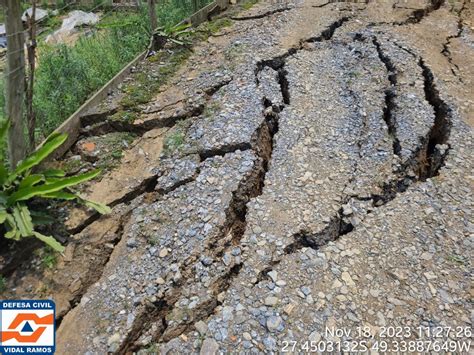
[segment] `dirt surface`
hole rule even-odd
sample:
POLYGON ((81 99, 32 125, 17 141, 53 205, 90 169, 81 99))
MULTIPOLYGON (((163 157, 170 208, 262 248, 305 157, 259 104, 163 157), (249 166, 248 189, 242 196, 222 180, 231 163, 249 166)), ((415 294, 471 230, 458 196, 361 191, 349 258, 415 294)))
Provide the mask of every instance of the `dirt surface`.
MULTIPOLYGON (((125 152, 120 164, 90 189, 88 195, 114 206, 110 216, 82 215, 76 234, 42 291, 58 303, 57 349, 59 354, 148 353, 176 354, 263 353, 330 351, 364 350, 405 352, 402 341, 423 341, 417 352, 426 352, 434 340, 451 347, 442 350, 466 354, 472 323, 472 204, 473 50, 473 6, 471 2, 409 1, 355 3, 307 1, 274 5, 262 3, 232 17, 233 24, 194 47, 193 55, 159 94, 143 108, 136 123, 142 131, 125 152), (403 335, 386 334, 395 327, 403 327, 403 335), (327 329, 339 329, 346 334, 330 334, 327 329), (437 338, 435 329, 445 330, 437 338), (384 340, 389 348, 379 348, 384 340)), ((13 294, 18 297, 38 296, 33 273, 17 279, 13 294)))

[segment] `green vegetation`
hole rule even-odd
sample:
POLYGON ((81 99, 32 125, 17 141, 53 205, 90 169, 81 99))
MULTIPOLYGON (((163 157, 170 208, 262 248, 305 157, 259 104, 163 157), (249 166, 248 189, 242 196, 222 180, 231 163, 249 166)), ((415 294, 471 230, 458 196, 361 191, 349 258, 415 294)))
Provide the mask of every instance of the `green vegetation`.
MULTIPOLYGON (((159 53, 150 59, 153 61, 158 61, 163 63, 156 72, 149 74, 142 72, 136 75, 134 81, 124 87, 123 90, 126 94, 120 103, 124 110, 133 111, 139 111, 139 105, 149 102, 151 100, 158 90, 184 62, 191 54, 191 50, 181 47, 176 49, 172 52, 165 51, 159 53)), ((130 118, 135 116, 125 115, 122 111, 115 115, 115 117, 130 118)))
POLYGON ((54 249, 48 246, 44 247, 44 248, 37 250, 38 256, 40 257, 41 263, 41 264, 44 268, 51 269, 55 267, 57 263, 57 251, 54 249))
POLYGON ((164 144, 164 153, 167 155, 179 149, 184 143, 185 136, 184 132, 180 130, 176 130, 176 131, 166 137, 164 144))
POLYGON ((461 265, 465 265, 466 263, 465 257, 454 254, 451 254, 447 256, 447 260, 453 263, 461 265))
POLYGON ((72 48, 63 44, 52 46, 43 45, 40 49, 39 65, 36 75, 34 104, 39 125, 38 129, 43 136, 47 135, 63 122, 70 115, 95 91, 107 82, 127 63, 146 47, 148 39, 147 29, 143 26, 145 14, 138 14, 128 15, 124 13, 117 15, 116 23, 122 23, 121 26, 112 26, 113 22, 108 22, 109 29, 101 31, 90 37, 82 37, 72 48), (126 21, 122 21, 126 17, 126 21))
POLYGON ((105 135, 101 138, 101 142, 99 144, 104 147, 101 151, 103 152, 99 158, 96 166, 104 172, 113 168, 118 165, 122 157, 124 150, 136 139, 136 134, 129 132, 116 132, 105 135))
POLYGON ((231 26, 233 22, 230 19, 226 18, 219 18, 212 21, 205 22, 199 25, 195 31, 195 37, 200 40, 205 40, 210 36, 217 33, 218 32, 223 28, 231 26))
POLYGON ((39 198, 71 201, 75 200, 104 214, 110 211, 107 206, 83 199, 77 194, 70 190, 70 188, 95 177, 99 174, 100 170, 93 171, 88 173, 74 176, 66 177, 64 170, 52 169, 41 171, 33 171, 40 163, 66 141, 68 135, 62 134, 54 134, 50 136, 42 147, 19 163, 15 169, 10 169, 4 157, 3 150, 9 125, 5 120, 0 126, 0 229, 0 234, 6 238, 18 241, 22 238, 35 237, 42 241, 57 251, 63 251, 64 247, 57 242, 52 236, 46 236, 37 231, 37 226, 52 223, 52 219, 43 213, 32 208, 32 201, 39 198))
MULTIPOLYGON (((37 132, 38 138, 46 137, 68 117, 98 89, 109 80, 137 55, 147 47, 151 33, 146 6, 139 10, 112 10, 111 3, 97 0, 85 5, 81 3, 66 8, 62 12, 70 11, 75 8, 87 11, 93 10, 101 10, 105 13, 92 35, 81 37, 74 46, 61 45, 48 45, 40 41, 38 52, 38 66, 36 71, 34 104, 37 120, 37 132)), ((157 7, 157 15, 163 33, 170 34, 176 43, 187 43, 189 35, 185 32, 185 26, 175 26, 194 12, 193 0, 164 0, 157 7)), ((145 102, 151 98, 151 92, 134 87, 129 94, 130 103, 124 102, 124 106, 129 107, 145 102)), ((58 16, 50 16, 40 25, 46 29, 40 39, 61 25, 58 16)), ((172 65, 163 67, 161 75, 176 68, 172 65)), ((198 0, 198 8, 207 5, 211 0, 198 0)), ((57 1, 55 8, 62 8, 66 2, 57 1)), ((4 99, 1 94, 0 107, 3 115, 4 99)), ((146 86, 148 90, 161 83, 146 86)), ((0 90, 3 90, 3 82, 0 82, 0 90)), ((179 55, 174 62, 182 60, 179 55)), ((44 8, 48 4, 39 2, 44 8)))
POLYGON ((258 3, 258 0, 250 0, 246 1, 246 2, 242 4, 243 9, 247 10, 251 9, 254 5, 258 3))

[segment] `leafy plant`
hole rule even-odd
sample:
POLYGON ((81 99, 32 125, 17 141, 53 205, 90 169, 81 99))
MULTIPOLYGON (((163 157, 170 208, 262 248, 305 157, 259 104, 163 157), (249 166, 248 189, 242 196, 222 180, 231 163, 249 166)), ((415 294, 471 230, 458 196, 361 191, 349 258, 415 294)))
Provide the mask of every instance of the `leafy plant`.
POLYGON ((46 246, 41 252, 41 263, 45 268, 52 269, 57 263, 57 255, 55 252, 55 250, 48 246, 46 246))
POLYGON ((172 42, 179 45, 188 45, 192 44, 191 37, 193 32, 190 28, 191 24, 186 23, 184 24, 180 24, 173 26, 169 27, 163 26, 156 28, 155 34, 161 37, 163 37, 172 42))
MULTIPOLYGON (((16 240, 27 237, 36 237, 57 251, 63 252, 64 247, 51 236, 46 236, 35 230, 35 226, 51 222, 41 212, 30 210, 29 202, 36 198, 65 200, 70 201, 75 200, 103 214, 111 211, 107 206, 83 199, 77 194, 69 190, 69 188, 96 177, 100 172, 100 170, 74 176, 66 177, 64 170, 52 169, 39 172, 32 170, 37 166, 54 151, 66 141, 68 135, 55 133, 46 140, 43 146, 19 163, 15 169, 9 169, 3 154, 3 149, 0 149, 0 227, 4 229, 5 238, 16 240)), ((5 121, 0 124, 0 143, 5 142, 9 124, 5 121)))

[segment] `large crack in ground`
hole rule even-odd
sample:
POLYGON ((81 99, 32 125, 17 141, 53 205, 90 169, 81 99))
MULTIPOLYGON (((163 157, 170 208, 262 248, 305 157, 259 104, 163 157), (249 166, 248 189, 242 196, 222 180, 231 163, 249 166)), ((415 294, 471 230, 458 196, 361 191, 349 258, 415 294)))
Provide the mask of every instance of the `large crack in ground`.
POLYGON ((418 9, 413 11, 409 17, 405 20, 400 22, 396 22, 393 24, 397 25, 401 25, 401 26, 409 24, 414 24, 418 23, 426 17, 432 12, 438 10, 445 2, 445 0, 430 0, 430 4, 426 7, 422 9, 418 9))
MULTIPOLYGON (((365 213, 371 213, 373 208, 377 208, 395 199, 400 193, 404 193, 414 183, 422 182, 439 174, 439 170, 443 166, 449 151, 448 143, 452 122, 452 110, 446 102, 441 98, 432 72, 422 57, 417 57, 413 54, 414 58, 418 60, 418 64, 422 70, 424 85, 425 99, 433 108, 435 115, 434 123, 426 137, 420 141, 420 147, 407 162, 400 166, 389 181, 383 185, 383 195, 373 195, 369 198, 352 197, 355 201, 372 201, 370 210, 365 213)), ((284 248, 285 255, 292 254, 303 248, 311 248, 317 250, 331 242, 335 241, 341 237, 352 233, 356 228, 344 214, 344 206, 351 200, 350 196, 345 196, 342 200, 340 208, 323 230, 317 232, 305 230, 301 230, 293 235, 294 242, 284 248)), ((386 106, 384 110, 384 119, 392 136, 394 153, 399 154, 400 148, 395 129, 395 118, 392 112, 395 87, 397 83, 396 70, 392 61, 383 50, 379 41, 374 36, 373 43, 377 50, 380 60, 385 64, 390 82, 393 87, 386 91, 386 106)), ((275 265, 279 264, 284 256, 279 259, 272 260, 271 264, 264 268, 258 275, 256 284, 269 278, 268 273, 272 271, 275 265)))
POLYGON ((229 17, 233 20, 238 21, 245 21, 250 20, 261 19, 279 13, 285 12, 294 9, 291 7, 282 7, 284 8, 280 8, 266 12, 261 14, 248 16, 238 17, 229 17))
MULTIPOLYGON (((286 60, 291 56, 304 49, 307 43, 318 42, 331 39, 336 29, 350 18, 343 17, 329 26, 318 36, 301 41, 299 47, 290 48, 285 54, 258 62, 255 71, 255 81, 259 84, 258 74, 268 66, 278 73, 278 81, 283 99, 283 104, 277 105, 264 96, 262 100, 264 120, 253 136, 252 142, 198 153, 202 161, 217 155, 221 156, 239 150, 254 150, 258 160, 251 174, 241 182, 234 193, 229 207, 226 211, 226 222, 218 237, 209 242, 209 249, 214 257, 222 256, 229 248, 239 244, 246 230, 247 205, 250 200, 262 194, 266 175, 271 161, 275 135, 278 131, 279 115, 290 102, 289 84, 287 79, 286 60), (231 240, 225 237, 231 235, 231 240), (224 244, 220 240, 227 240, 224 244)), ((434 109, 435 115, 434 124, 420 149, 408 163, 404 165, 384 187, 384 193, 380 196, 372 196, 373 206, 378 207, 394 199, 398 194, 403 192, 414 182, 423 181, 438 174, 440 168, 444 163, 448 150, 440 147, 448 142, 451 123, 451 109, 440 97, 433 74, 423 59, 419 58, 418 64, 422 68, 426 99, 434 109), (418 172, 418 177, 411 175, 412 170, 418 172)), ((184 279, 173 288, 168 290, 165 297, 146 305, 143 311, 136 319, 128 336, 123 342, 117 353, 124 354, 140 349, 139 338, 154 325, 157 329, 153 335, 153 342, 166 341, 192 330, 197 321, 207 319, 215 310, 219 304, 218 295, 228 289, 242 267, 242 263, 233 265, 212 284, 212 297, 194 310, 193 315, 186 323, 171 327, 166 323, 167 315, 171 314, 182 294, 181 286, 194 277, 194 271, 186 269, 199 256, 192 256, 181 269, 184 279)), ((323 230, 318 232, 303 230, 293 236, 294 242, 284 248, 286 256, 306 247, 318 249, 342 236, 350 234, 355 228, 345 217, 343 206, 351 199, 348 195, 343 201, 340 208, 323 230)), ((390 58, 386 55, 375 36, 373 41, 380 59, 384 63, 391 86, 385 92, 385 101, 384 118, 393 141, 393 152, 398 155, 400 151, 400 145, 396 136, 395 119, 392 113, 394 105, 396 78, 396 70, 390 58)), ((153 177, 130 200, 155 187, 157 177, 153 177)), ((275 260, 259 274, 258 281, 265 279, 266 275, 279 260, 275 260)), ((192 182, 195 178, 181 182, 176 187, 192 182)))
MULTIPOLYGON (((446 0, 430 0, 429 5, 421 9, 415 9, 406 19, 402 21, 386 22, 373 22, 369 23, 368 27, 375 26, 386 25, 399 26, 403 26, 412 24, 416 24, 420 22, 434 11, 439 10, 446 0)), ((392 8, 407 9, 411 8, 405 8, 396 6, 392 8)))
MULTIPOLYGON (((251 198, 259 196, 262 192, 268 162, 271 158, 273 136, 277 130, 276 115, 271 117, 267 117, 257 131, 254 139, 256 143, 253 148, 257 156, 257 160, 249 176, 240 183, 237 190, 233 192, 231 201, 226 212, 226 223, 216 238, 209 241, 206 249, 210 251, 212 258, 217 258, 225 252, 228 248, 239 244, 245 230, 247 209, 247 205, 251 198), (222 244, 223 239, 228 242, 222 244), (230 240, 226 237, 232 235, 230 240)), ((192 322, 178 325, 170 328, 166 321, 167 315, 174 311, 175 303, 179 300, 182 294, 181 286, 186 282, 182 282, 166 294, 166 300, 162 299, 148 306, 135 323, 134 327, 125 340, 117 353, 122 354, 140 349, 140 345, 135 342, 154 324, 162 324, 152 336, 153 340, 157 342, 175 337, 189 330, 192 325, 197 321, 208 317, 218 305, 217 296, 228 288, 232 280, 238 273, 242 265, 237 263, 225 273, 217 278, 211 286, 213 297, 204 302, 194 309, 192 322)), ((191 255, 180 269, 184 280, 193 280, 195 271, 188 266, 199 260, 200 255, 191 255)))
MULTIPOLYGON (((219 82, 203 90, 204 94, 204 103, 189 106, 184 112, 158 119, 146 121, 138 125, 116 121, 106 119, 111 111, 99 114, 94 114, 81 117, 81 126, 99 124, 94 128, 90 129, 82 135, 90 136, 101 135, 116 132, 131 132, 142 136, 146 133, 154 129, 167 127, 172 128, 181 121, 195 118, 203 114, 207 104, 218 91, 229 84, 234 78, 230 78, 219 82)), ((157 181, 160 175, 154 175, 145 179, 132 190, 120 198, 108 204, 109 207, 114 207, 123 203, 128 203, 144 193, 153 192, 157 184, 157 181)), ((246 150, 251 147, 243 143, 243 145, 225 147, 219 150, 201 151, 197 152, 203 161, 214 156, 221 155, 237 150, 246 150)), ((76 234, 81 232, 88 226, 98 220, 101 216, 99 213, 95 212, 75 228, 68 230, 69 234, 76 234)), ((173 187, 165 191, 158 191, 159 195, 164 195, 185 184, 194 180, 186 179, 179 182, 173 187)))
POLYGON ((464 1, 461 8, 456 12, 458 18, 457 27, 457 32, 453 35, 448 36, 443 44, 443 48, 441 52, 448 60, 451 66, 451 71, 455 77, 457 77, 460 82, 463 83, 463 80, 460 75, 460 70, 459 66, 455 63, 453 61, 452 55, 450 49, 452 39, 460 38, 462 34, 464 24, 462 16, 463 11, 466 9, 466 1, 464 1))
POLYGON ((391 86, 385 90, 385 100, 384 115, 383 117, 388 129, 389 136, 391 137, 392 141, 393 152, 398 156, 400 156, 401 149, 400 142, 397 136, 396 123, 395 118, 393 114, 395 107, 396 90, 397 82, 397 74, 396 69, 394 65, 388 56, 384 53, 380 43, 375 36, 373 39, 373 44, 375 45, 379 58, 386 68, 389 82, 390 82, 391 86))
MULTIPOLYGON (((300 42, 299 47, 290 49, 284 54, 271 59, 257 62, 255 72, 255 80, 259 86, 259 73, 267 66, 278 72, 278 81, 283 99, 283 105, 277 105, 266 97, 262 98, 262 113, 265 118, 253 136, 251 146, 258 158, 251 175, 239 183, 239 188, 234 192, 230 206, 226 213, 226 223, 218 238, 209 242, 208 250, 215 256, 223 255, 228 248, 239 244, 246 228, 247 203, 262 194, 266 175, 268 171, 272 155, 275 135, 279 129, 279 115, 286 105, 290 104, 289 86, 285 67, 287 58, 301 50, 305 49, 305 43, 327 40, 331 39, 336 29, 350 18, 343 17, 330 25, 318 36, 300 42), (225 239, 229 232, 232 236, 232 240, 223 245, 218 242, 225 239)), ((178 287, 166 295, 166 301, 162 299, 153 304, 148 305, 143 313, 135 321, 132 330, 123 342, 117 353, 123 354, 138 350, 142 347, 137 342, 142 335, 154 324, 160 325, 152 338, 155 343, 169 340, 191 330, 197 321, 208 318, 219 304, 217 300, 217 295, 225 291, 230 287, 232 279, 239 274, 242 264, 236 264, 214 282, 212 286, 214 298, 198 306, 193 312, 193 317, 187 323, 178 325, 170 329, 166 321, 166 316, 172 312, 183 291, 178 287)), ((192 280, 194 271, 190 271, 183 267, 182 272, 185 280, 192 280)), ((198 256, 191 256, 185 265, 191 265, 198 256)), ((213 154, 222 155, 226 154, 227 150, 216 150, 213 154)), ((200 153, 201 160, 209 158, 208 154, 200 153)))
POLYGON ((68 311, 61 315, 57 316, 56 321, 56 326, 58 330, 63 318, 78 305, 82 298, 89 288, 92 285, 99 280, 103 273, 103 271, 110 259, 114 248, 122 239, 125 226, 131 217, 132 211, 129 210, 121 216, 118 222, 119 226, 115 233, 115 237, 110 241, 108 246, 101 246, 102 252, 98 253, 100 259, 94 259, 95 264, 86 277, 81 277, 81 289, 75 293, 74 297, 69 302, 70 307, 68 311))

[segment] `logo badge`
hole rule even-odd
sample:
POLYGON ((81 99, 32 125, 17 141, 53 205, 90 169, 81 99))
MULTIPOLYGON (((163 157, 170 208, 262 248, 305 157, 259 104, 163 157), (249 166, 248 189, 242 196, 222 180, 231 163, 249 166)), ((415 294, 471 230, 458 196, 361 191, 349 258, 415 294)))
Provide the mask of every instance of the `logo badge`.
POLYGON ((0 302, 0 353, 5 354, 53 354, 55 350, 55 305, 53 301, 49 300, 6 300, 0 302))

